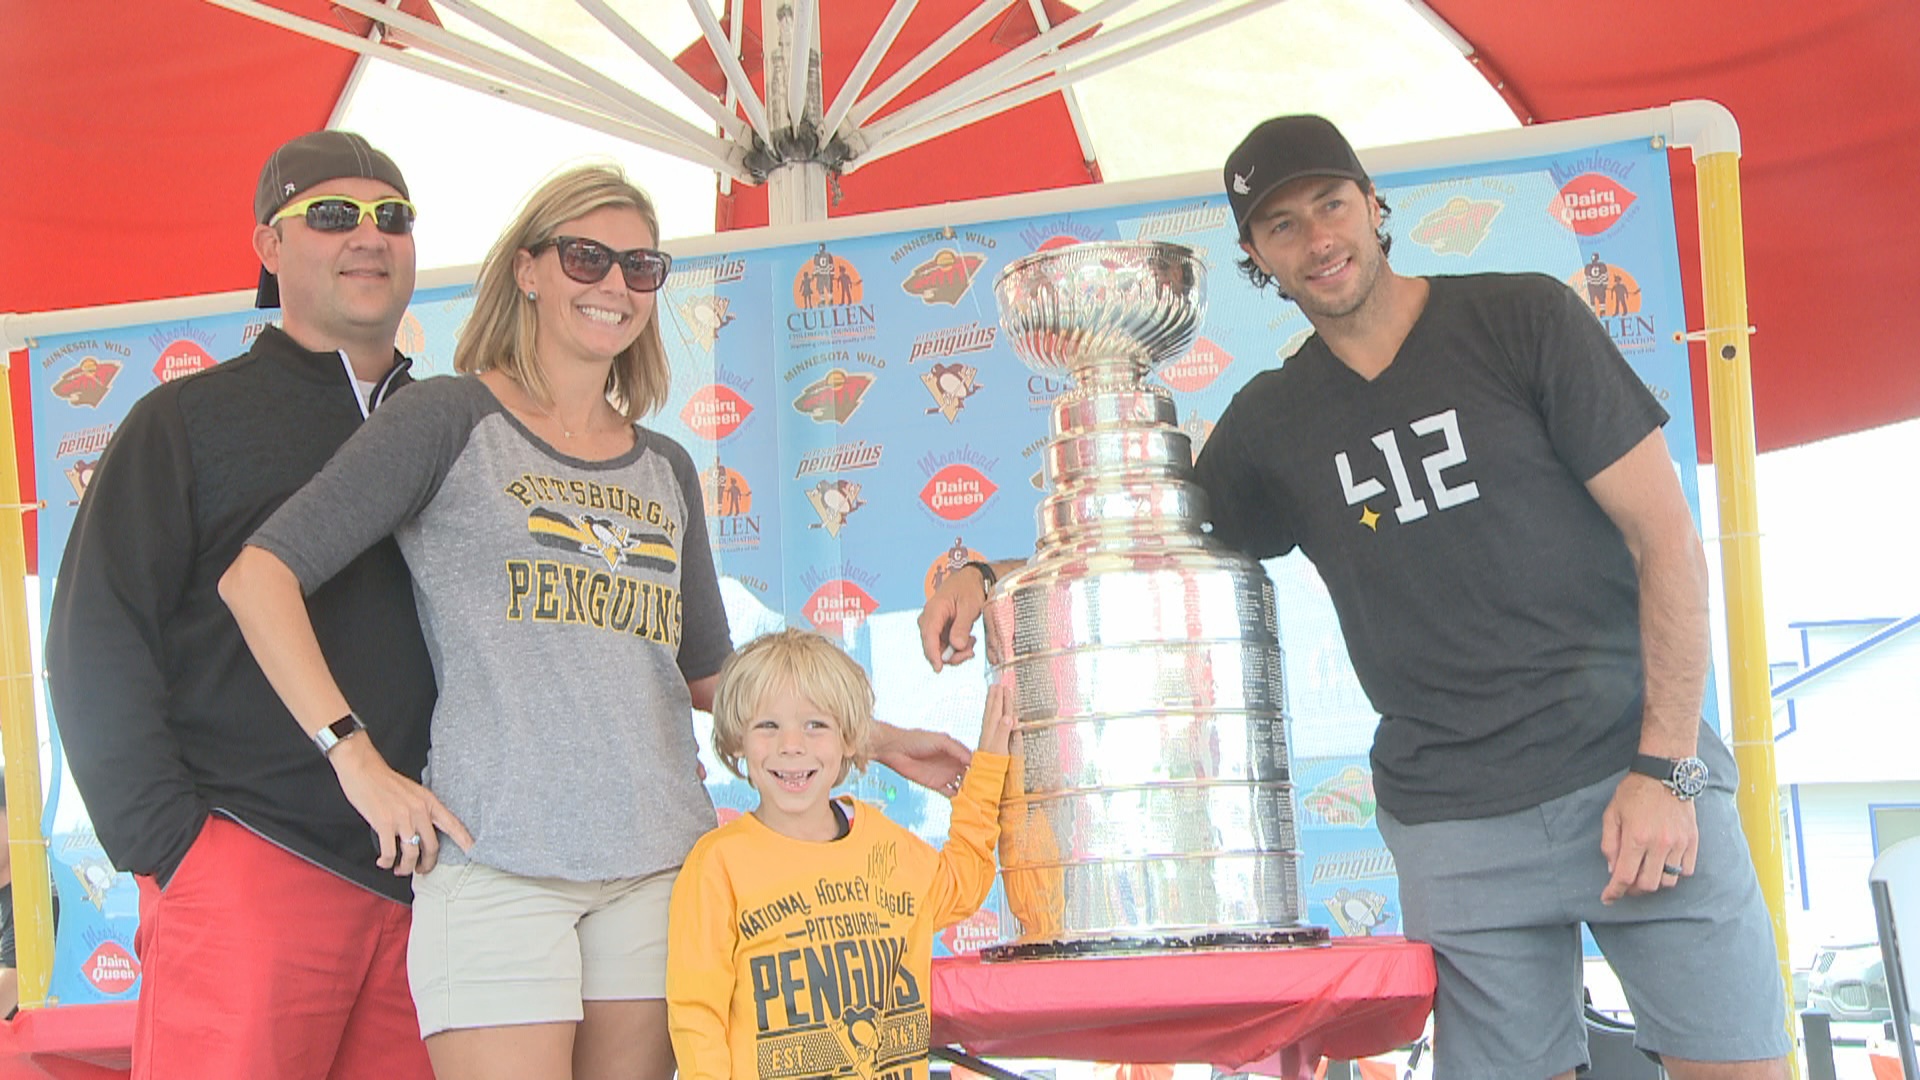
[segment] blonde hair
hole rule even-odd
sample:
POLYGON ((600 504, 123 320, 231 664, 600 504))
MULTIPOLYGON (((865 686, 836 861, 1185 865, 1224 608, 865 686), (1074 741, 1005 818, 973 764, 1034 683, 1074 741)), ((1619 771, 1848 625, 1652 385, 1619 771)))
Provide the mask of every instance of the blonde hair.
MULTIPOLYGON (((649 198, 617 166, 593 165, 571 169, 546 182, 532 196, 489 251, 478 275, 471 314, 458 338, 453 368, 466 375, 498 368, 511 377, 540 404, 552 405, 551 393, 536 361, 537 310, 522 297, 514 275, 516 255, 550 238, 560 226, 601 208, 620 207, 635 210, 643 217, 658 242, 659 218, 649 198)), ((659 305, 655 303, 648 322, 632 345, 615 358, 605 390, 611 402, 627 421, 637 421, 662 406, 670 388, 670 376, 659 327, 659 305)))
POLYGON ((737 776, 746 777, 741 765, 747 731, 755 712, 772 692, 788 688, 837 720, 848 760, 835 784, 842 783, 853 766, 864 770, 869 760, 873 730, 874 693, 863 669, 835 644, 819 634, 790 628, 757 637, 722 663, 713 705, 713 748, 724 765, 737 776))

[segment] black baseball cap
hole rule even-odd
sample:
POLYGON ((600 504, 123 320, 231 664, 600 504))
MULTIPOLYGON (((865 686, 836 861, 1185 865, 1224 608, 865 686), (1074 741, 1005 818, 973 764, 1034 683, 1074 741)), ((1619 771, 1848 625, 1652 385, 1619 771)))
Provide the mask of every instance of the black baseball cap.
MULTIPOLYGON (((264 164, 257 183, 254 208, 257 222, 263 225, 304 190, 323 181, 344 178, 368 178, 388 184, 403 197, 410 198, 404 177, 393 160, 356 133, 329 129, 304 134, 277 148, 264 164)), ((277 281, 263 266, 256 298, 256 308, 278 308, 279 300, 277 281)))
POLYGON ((1319 115, 1292 115, 1269 119, 1256 126, 1230 154, 1223 170, 1223 181, 1241 239, 1246 239, 1248 219, 1268 195, 1286 183, 1304 176, 1343 177, 1370 188, 1369 178, 1349 142, 1331 122, 1319 115))

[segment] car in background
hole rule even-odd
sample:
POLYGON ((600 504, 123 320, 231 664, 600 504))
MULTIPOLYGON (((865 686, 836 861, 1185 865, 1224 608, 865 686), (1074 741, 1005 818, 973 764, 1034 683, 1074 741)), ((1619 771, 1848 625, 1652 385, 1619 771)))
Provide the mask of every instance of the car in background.
POLYGON ((1882 956, 1878 943, 1824 946, 1818 951, 1807 975, 1807 1009, 1824 1012, 1835 1022, 1881 1023, 1892 1018, 1882 956))

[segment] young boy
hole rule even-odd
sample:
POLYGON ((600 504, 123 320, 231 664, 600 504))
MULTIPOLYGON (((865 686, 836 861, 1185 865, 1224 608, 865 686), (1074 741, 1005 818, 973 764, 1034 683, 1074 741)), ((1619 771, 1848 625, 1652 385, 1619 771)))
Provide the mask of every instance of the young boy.
POLYGON ((865 802, 829 796, 853 766, 867 764, 874 698, 863 670, 827 638, 792 629, 759 637, 728 659, 721 668, 714 706, 714 747, 723 762, 759 792, 759 807, 700 839, 680 871, 671 900, 667 986, 671 1034, 681 1080, 839 1077, 925 1079, 930 1027, 928 982, 934 933, 972 913, 989 893, 995 872, 997 813, 1013 719, 1011 704, 997 686, 988 693, 980 743, 952 809, 949 840, 939 852, 865 802))

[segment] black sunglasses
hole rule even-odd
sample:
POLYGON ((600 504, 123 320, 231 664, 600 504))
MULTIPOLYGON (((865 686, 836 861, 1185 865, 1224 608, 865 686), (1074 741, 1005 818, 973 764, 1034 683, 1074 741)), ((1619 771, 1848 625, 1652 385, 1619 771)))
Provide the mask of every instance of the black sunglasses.
POLYGON ((371 216, 380 232, 392 235, 405 235, 411 233, 416 216, 416 208, 408 200, 392 196, 370 201, 363 201, 340 195, 324 195, 289 204, 272 217, 270 224, 291 216, 303 216, 307 226, 315 231, 331 233, 351 232, 357 228, 365 216, 371 216))
POLYGON ((550 246, 557 250, 560 268, 570 279, 583 284, 594 284, 604 279, 616 261, 620 264, 627 288, 635 292, 646 293, 656 291, 664 284, 671 266, 671 256, 655 249, 641 248, 619 251, 595 240, 568 236, 554 236, 530 246, 527 250, 535 257, 550 246))

